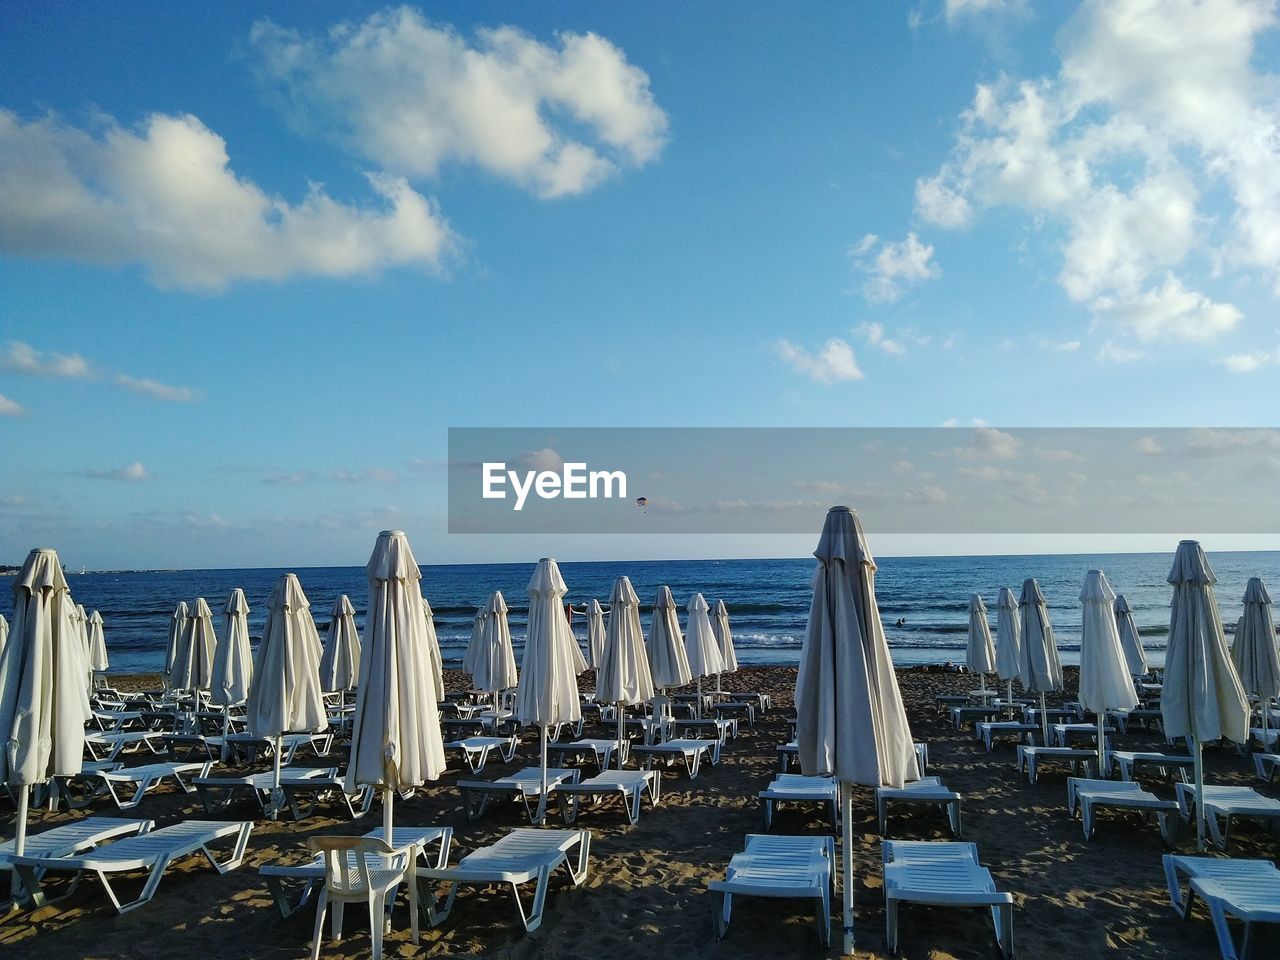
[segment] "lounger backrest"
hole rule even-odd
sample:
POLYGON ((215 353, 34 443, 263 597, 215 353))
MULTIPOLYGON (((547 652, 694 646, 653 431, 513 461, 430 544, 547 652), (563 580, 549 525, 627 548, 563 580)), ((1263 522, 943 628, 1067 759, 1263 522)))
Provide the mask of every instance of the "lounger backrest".
POLYGON ((331 897, 342 897, 359 896, 361 892, 371 889, 369 855, 391 858, 389 867, 402 869, 404 865, 404 854, 398 852, 383 839, 366 837, 313 837, 307 843, 313 852, 321 853, 325 869, 325 886, 331 897))

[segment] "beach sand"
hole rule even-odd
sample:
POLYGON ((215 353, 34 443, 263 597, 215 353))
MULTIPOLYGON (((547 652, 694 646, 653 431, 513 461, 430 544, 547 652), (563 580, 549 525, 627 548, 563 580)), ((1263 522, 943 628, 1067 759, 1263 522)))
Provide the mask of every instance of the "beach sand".
MULTIPOLYGON (((386 955, 518 958, 635 958, 697 956, 738 959, 839 956, 839 902, 834 902, 833 949, 823 951, 807 907, 783 900, 738 900, 726 940, 714 941, 706 880, 719 876, 746 834, 762 829, 757 793, 778 770, 775 746, 787 740, 795 668, 743 668, 725 687, 772 692, 775 708, 729 745, 720 764, 690 783, 681 773, 664 776, 662 804, 629 829, 617 807, 585 812, 579 824, 593 830, 590 876, 577 890, 554 880, 543 925, 532 935, 523 934, 507 892, 464 888, 452 915, 440 929, 424 931, 419 948, 410 943, 407 910, 398 906, 386 955)), ((1050 766, 1033 787, 1014 768, 1015 749, 1008 741, 989 754, 968 730, 959 733, 933 707, 934 694, 973 689, 974 677, 938 672, 899 671, 915 739, 929 742, 930 771, 964 795, 965 840, 974 841, 1001 888, 1016 894, 1015 945, 1023 958, 1211 958, 1219 955, 1212 928, 1202 910, 1191 923, 1178 920, 1169 906, 1161 865, 1163 849, 1156 826, 1103 814, 1092 843, 1065 813, 1065 772, 1050 766)), ((381 822, 378 805, 358 824, 319 815, 299 823, 258 821, 244 866, 220 877, 195 857, 171 868, 152 903, 118 918, 92 880, 64 902, 0 922, 0 943, 8 960, 56 957, 207 958, 307 956, 314 916, 310 908, 281 921, 257 875, 259 864, 304 861, 307 837, 335 833, 360 834, 381 822)), ((902 955, 909 958, 987 958, 998 956, 986 912, 906 906, 901 917, 902 955)), ((452 861, 523 823, 517 805, 499 807, 475 824, 465 821, 452 768, 441 780, 394 808, 397 824, 448 824, 456 830, 452 861)), ((879 843, 870 791, 858 791, 855 807, 857 957, 886 957, 879 843)), ((1247 760, 1231 749, 1206 750, 1207 781, 1255 785, 1272 797, 1280 788, 1257 784, 1247 760)), ((950 839, 941 813, 899 810, 890 820, 890 836, 905 839, 950 839)), ((148 797, 137 811, 161 824, 204 815, 196 798, 169 791, 148 797)), ((367 957, 370 944, 365 911, 348 909, 345 940, 323 943, 323 958, 367 957)), ((1275 858, 1280 849, 1277 838, 1245 824, 1233 839, 1233 856, 1275 858)), ((775 820, 774 832, 820 834, 826 827, 819 815, 782 810, 775 820)), ((1257 957, 1280 955, 1280 936, 1264 926, 1257 944, 1257 957)), ((537 763, 537 740, 527 733, 512 768, 537 763)), ((67 818, 45 812, 33 815, 33 832, 67 818)), ((1183 830, 1178 849, 1194 853, 1194 836, 1183 830)), ((481 776, 489 777, 509 768, 491 761, 481 776)), ((1159 745, 1155 737, 1136 736, 1124 743, 1159 745)), ((462 687, 464 675, 451 671, 450 687, 462 687)), ((1156 782, 1155 792, 1172 797, 1172 786, 1156 782)), ((12 832, 12 812, 6 807, 5 834, 12 832)), ((113 815, 99 803, 93 813, 113 815)))

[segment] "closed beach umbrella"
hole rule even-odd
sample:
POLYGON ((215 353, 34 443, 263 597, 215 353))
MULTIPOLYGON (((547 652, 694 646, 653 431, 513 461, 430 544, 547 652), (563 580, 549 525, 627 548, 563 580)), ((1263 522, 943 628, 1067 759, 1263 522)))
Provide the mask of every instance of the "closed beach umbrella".
POLYGON ((1012 681, 1020 677, 1020 634, 1019 611, 1016 597, 1008 587, 1001 587, 997 607, 997 673, 1006 683, 1006 699, 1012 702, 1012 681))
POLYGON ((715 605, 711 620, 713 631, 716 637, 721 657, 722 667, 721 672, 717 673, 717 692, 721 692, 721 674, 726 673, 735 673, 738 669, 738 664, 730 627, 727 608, 723 600, 718 600, 715 605))
POLYGON ((92 672, 103 673, 109 669, 109 661, 105 644, 104 624, 103 619, 99 611, 93 610, 88 619, 89 643, 89 667, 92 672))
POLYGON ((208 689, 211 685, 216 639, 211 610, 204 598, 197 598, 192 614, 186 621, 186 628, 180 637, 172 671, 171 682, 174 688, 196 691, 208 689))
POLYGON ((37 549, 31 551, 12 584, 14 620, 0 658, 0 782, 17 789, 18 803, 15 834, 15 854, 24 853, 29 786, 45 782, 54 775, 73 775, 81 773, 86 721, 92 716, 84 681, 86 671, 83 641, 73 619, 74 604, 55 550, 37 549))
POLYGON ((1198 542, 1186 539, 1179 544, 1168 580, 1173 589, 1165 669, 1161 700, 1161 712, 1167 738, 1186 737, 1191 738, 1195 777, 1197 837, 1198 849, 1204 850, 1203 783, 1201 744, 1225 738, 1243 744, 1248 736, 1248 702, 1230 657, 1213 586, 1217 580, 1198 542))
POLYGON ((702 677, 718 675, 723 667, 718 645, 709 616, 710 609, 701 593, 695 593, 687 608, 685 644, 690 671, 697 680, 698 710, 700 716, 702 695, 702 677))
POLYGON ((286 573, 278 579, 267 602, 267 621, 258 650, 247 700, 247 727, 252 736, 275 739, 272 814, 278 812, 282 737, 285 733, 306 731, 317 732, 327 727, 327 717, 319 682, 319 638, 307 601, 296 574, 286 573))
POLYGON ((518 674, 508 620, 508 609, 502 591, 494 591, 477 620, 481 632, 477 644, 472 671, 473 689, 494 694, 494 704, 496 710, 498 693, 516 686, 518 681, 518 674))
POLYGON ((588 653, 591 668, 599 670, 604 647, 606 630, 604 612, 598 600, 592 599, 587 609, 588 653))
POLYGON ((554 559, 544 558, 539 560, 528 587, 530 601, 528 629, 515 701, 515 714, 519 723, 536 725, 540 728, 542 785, 537 816, 538 824, 544 821, 547 802, 547 727, 564 723, 576 723, 582 716, 571 647, 576 646, 563 610, 563 598, 568 589, 554 559))
POLYGON ((91 696, 93 684, 92 671, 89 666, 90 658, 90 641, 88 619, 88 614, 85 607, 81 604, 76 604, 74 616, 75 626, 82 640, 83 654, 82 658, 85 666, 85 676, 86 690, 91 696))
POLYGON ((1132 607, 1124 595, 1117 595, 1114 607, 1114 614, 1121 644, 1130 673, 1134 676, 1144 676, 1149 669, 1134 619, 1132 607))
POLYGON ((1114 607, 1116 596, 1102 571, 1092 570, 1087 573, 1081 592, 1082 619, 1079 699, 1084 708, 1095 713, 1097 720, 1097 768, 1099 777, 1105 777, 1104 728, 1106 710, 1132 710, 1138 702, 1127 660, 1119 636, 1114 607))
POLYGON ((1262 741, 1265 749, 1269 744, 1268 728, 1271 698, 1280 696, 1280 662, 1270 596, 1260 578, 1254 576, 1248 582, 1243 599, 1244 611, 1231 653, 1240 680, 1245 693, 1259 697, 1262 716, 1262 741))
POLYGON ((483 635, 486 612, 484 607, 478 608, 474 615, 471 636, 464 654, 462 666, 465 671, 474 675, 476 671, 479 657, 482 649, 481 639, 483 635))
POLYGON ((392 838, 394 793, 440 778, 446 765, 430 655, 427 648, 425 603, 421 591, 421 573, 403 531, 381 531, 366 569, 370 594, 359 672, 360 676, 345 789, 354 793, 361 784, 382 788, 385 839, 392 838))
POLYGON ((575 676, 580 674, 588 669, 589 665, 573 631, 572 620, 572 607, 567 605, 562 609, 572 642, 571 652, 575 676))
POLYGON ((248 696, 253 672, 253 664, 247 620, 249 609, 243 590, 235 587, 229 596, 224 608, 221 636, 215 648, 210 694, 211 702, 224 708, 224 731, 230 727, 225 708, 245 701, 248 696))
POLYGON ((172 688, 174 685, 172 681, 176 661, 189 618, 188 608, 186 602, 180 600, 171 619, 171 626, 167 648, 164 674, 163 679, 166 686, 172 688))
POLYGON ((654 687, 640 623, 638 598, 628 577, 622 576, 616 580, 611 593, 605 640, 598 667, 596 701, 616 705, 618 742, 617 755, 619 769, 623 767, 624 723, 624 707, 646 702, 654 696, 654 687))
POLYGON ((7 642, 9 631, 9 625, 7 619, 0 613, 0 657, 2 657, 5 646, 7 642))
POLYGON ((879 614, 874 583, 876 569, 857 515, 847 507, 834 507, 828 512, 815 554, 818 562, 813 579, 813 594, 796 685, 797 739, 802 774, 809 776, 834 776, 841 784, 843 812, 843 926, 845 955, 854 953, 852 844, 853 840, 852 785, 899 787, 919 776, 911 734, 879 614))
POLYGON ((660 587, 652 616, 650 632, 648 638, 648 653, 653 683, 661 690, 683 686, 692 681, 692 675, 677 617, 677 608, 669 586, 660 587))
POLYGON ((336 600, 332 610, 323 653, 320 662, 321 689, 327 692, 336 692, 354 689, 358 684, 360 655, 360 640, 355 621, 355 611, 348 596, 344 594, 336 600))
POLYGON ((1039 693, 1043 738, 1042 743, 1048 744, 1048 724, 1045 693, 1062 691, 1063 687, 1063 674, 1045 599, 1037 580, 1028 578, 1024 583, 1019 603, 1020 624, 1019 675, 1024 690, 1039 693))
POLYGON ((980 674, 980 685, 982 693, 986 694, 985 673, 996 670, 996 656, 989 625, 987 609, 981 596, 975 593, 971 595, 969 605, 968 640, 966 654, 966 664, 968 671, 980 674))
POLYGON ((433 682, 431 689, 437 703, 444 701, 443 661, 435 627, 433 613, 429 603, 424 596, 422 600, 425 627, 424 640, 430 660, 431 674, 433 682))

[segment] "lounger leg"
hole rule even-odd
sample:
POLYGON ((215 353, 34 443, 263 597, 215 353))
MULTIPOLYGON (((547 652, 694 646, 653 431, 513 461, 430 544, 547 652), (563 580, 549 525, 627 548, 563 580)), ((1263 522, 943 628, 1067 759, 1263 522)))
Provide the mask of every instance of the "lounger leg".
POLYGON ((624 791, 622 797, 623 806, 628 810, 628 817, 631 825, 635 825, 638 821, 640 817, 644 791, 644 785, 637 785, 632 791, 629 804, 627 795, 624 791))
POLYGON ((882 796, 876 796, 876 803, 879 831, 882 836, 887 834, 887 800, 882 796))
POLYGON ((1206 898, 1206 902, 1211 914, 1212 920, 1218 940, 1223 960, 1240 960, 1248 957, 1249 937, 1249 923, 1245 923, 1245 939, 1241 951, 1237 954, 1228 924, 1226 914, 1221 901, 1215 898, 1206 898))
POLYGON ((1086 799, 1082 798, 1078 798, 1081 811, 1084 839, 1087 841, 1091 840, 1094 832, 1094 809, 1092 803, 1086 799))
POLYGON ((1170 856, 1164 856, 1163 865, 1172 906, 1181 919, 1186 919, 1189 914, 1191 897, 1183 898, 1175 864, 1170 856))
POLYGON ((892 898, 886 898, 886 940, 889 953, 896 956, 898 952, 898 924, 899 902, 892 898))
POLYGON ((732 894, 725 893, 712 889, 710 893, 713 923, 716 939, 721 940, 726 934, 732 907, 732 894))
POLYGON ((1013 905, 1009 903, 999 905, 992 908, 993 918, 995 925, 997 943, 1005 960, 1010 960, 1013 955, 1013 905))
POLYGON ((962 814, 960 800, 948 801, 947 807, 951 828, 953 835, 957 840, 961 838, 962 832, 962 824, 961 820, 962 814))
POLYGON ((771 829, 773 810, 773 801, 768 798, 761 798, 762 808, 763 828, 766 833, 771 829))
POLYGON ((538 872, 531 911, 526 915, 520 899, 516 883, 510 883, 512 894, 526 932, 532 932, 540 926, 549 880, 549 871, 545 867, 538 872))
POLYGON ((456 881, 446 881, 448 885, 448 890, 442 905, 438 898, 437 891, 434 886, 423 896, 419 890, 419 906, 425 912, 428 926, 433 928, 444 922, 448 917, 453 907, 459 886, 456 881))

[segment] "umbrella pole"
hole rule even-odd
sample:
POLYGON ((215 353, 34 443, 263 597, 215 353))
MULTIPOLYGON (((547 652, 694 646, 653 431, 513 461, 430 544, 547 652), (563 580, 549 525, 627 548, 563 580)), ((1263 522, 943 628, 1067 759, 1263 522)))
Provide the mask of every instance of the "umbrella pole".
POLYGON ((618 770, 623 769, 624 763, 624 742, 625 738, 624 727, 624 706, 621 702, 615 705, 617 715, 617 750, 618 770))
POLYGON ((1046 702, 1044 691, 1040 691, 1040 710, 1042 727, 1043 745, 1049 746, 1048 731, 1048 724, 1046 702))
POLYGON ((702 678, 700 674, 697 678, 696 693, 697 691, 697 704, 695 712, 696 717, 700 718, 702 714, 702 678))
MULTIPOLYGON (((18 802, 16 816, 14 851, 16 856, 22 856, 25 851, 25 845, 30 786, 21 783, 18 787, 18 802)), ((15 869, 11 875, 11 898, 13 902, 10 907, 11 910, 16 908, 19 896, 23 888, 15 869)))
POLYGON ((842 852, 843 954, 850 957, 854 954, 853 873, 852 853, 853 807, 852 784, 840 783, 843 811, 842 852))
POLYGON ((273 764, 273 784, 271 804, 271 820, 278 819, 281 803, 281 790, 280 786, 281 774, 282 736, 278 734, 275 738, 275 746, 273 764))
POLYGON ((722 689, 721 682, 722 674, 718 671, 716 675, 716 694, 722 693, 722 689))
POLYGON ((980 672, 980 695, 985 707, 986 704, 986 699, 987 691, 985 679, 985 671, 980 672))
POLYGON ((548 768, 548 751, 547 728, 545 723, 540 726, 541 758, 541 792, 539 800, 537 815, 537 825, 544 825, 547 802, 548 768))
POLYGON ((395 846, 392 842, 393 830, 393 808, 395 792, 390 786, 384 786, 382 795, 383 817, 383 838, 388 845, 395 846))
POLYGON ((1012 680, 1010 679, 1006 681, 1006 699, 1011 705, 1013 700, 1012 693, 1012 680))
POLYGON ((1097 742, 1098 772, 1097 776, 1101 779, 1108 779, 1107 769, 1105 765, 1104 729, 1105 725, 1105 711, 1099 710, 1096 715, 1097 731, 1097 742))
POLYGON ((1203 803, 1204 797, 1203 771, 1201 743, 1197 737, 1193 737, 1194 782, 1195 794, 1195 810, 1197 841, 1197 850, 1201 853, 1205 852, 1203 803))

